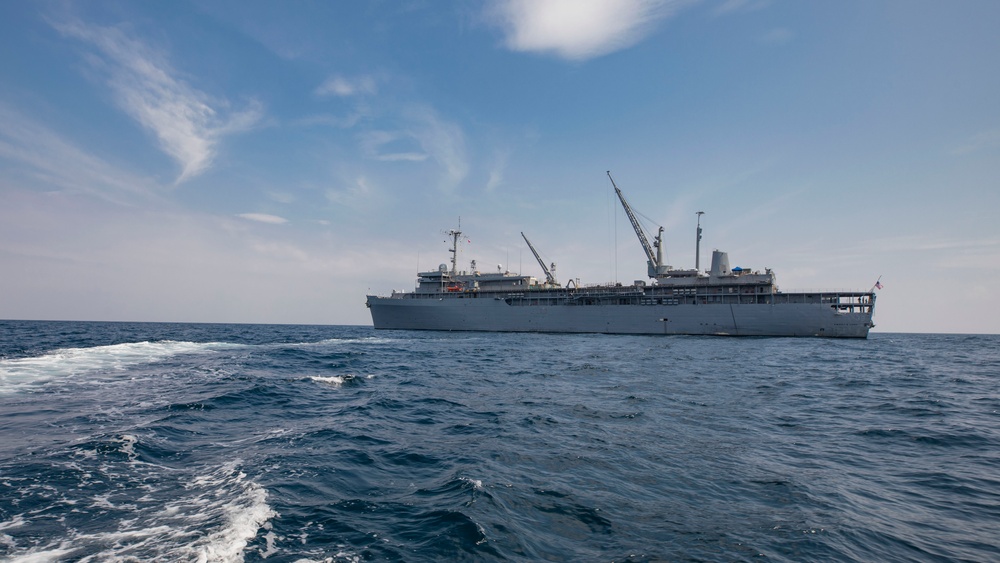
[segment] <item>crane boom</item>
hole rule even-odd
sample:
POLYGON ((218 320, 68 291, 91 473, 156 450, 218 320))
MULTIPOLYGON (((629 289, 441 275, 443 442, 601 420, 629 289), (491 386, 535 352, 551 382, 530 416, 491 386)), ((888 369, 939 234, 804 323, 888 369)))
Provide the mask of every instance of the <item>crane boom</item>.
POLYGON ((648 262, 648 275, 652 278, 656 278, 661 272, 662 252, 661 248, 662 227, 654 240, 654 245, 651 245, 648 240, 643 230, 630 206, 626 200, 622 192, 617 186, 609 170, 607 174, 612 183, 616 193, 647 256, 648 262), (652 249, 655 244, 656 252, 652 249))
POLYGON ((522 231, 521 234, 546 276, 546 283, 553 285, 559 285, 554 275, 546 265, 534 247, 522 231))

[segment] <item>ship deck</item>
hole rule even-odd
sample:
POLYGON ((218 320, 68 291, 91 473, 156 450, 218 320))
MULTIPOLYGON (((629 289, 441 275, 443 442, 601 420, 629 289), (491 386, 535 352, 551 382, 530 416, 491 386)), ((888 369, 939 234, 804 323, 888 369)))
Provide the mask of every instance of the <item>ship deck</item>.
POLYGON ((429 292, 394 292, 390 298, 403 299, 489 299, 502 300, 512 306, 530 306, 669 305, 701 304, 705 305, 758 304, 762 305, 803 304, 827 305, 842 312, 868 313, 873 308, 875 299, 874 293, 861 291, 824 291, 787 293, 773 290, 770 284, 752 285, 734 285, 715 286, 619 286, 615 285, 587 286, 576 288, 531 288, 521 291, 502 291, 476 290, 429 292))

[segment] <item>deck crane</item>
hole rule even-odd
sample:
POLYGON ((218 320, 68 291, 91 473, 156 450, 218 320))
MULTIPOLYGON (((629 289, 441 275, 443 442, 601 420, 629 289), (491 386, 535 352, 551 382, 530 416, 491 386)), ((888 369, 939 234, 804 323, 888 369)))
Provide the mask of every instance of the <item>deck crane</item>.
POLYGON ((654 279, 668 276, 669 266, 663 264, 662 247, 662 242, 663 228, 661 225, 652 245, 651 246, 644 232, 635 215, 620 189, 616 185, 609 170, 607 174, 639 240, 647 256, 648 272, 648 276, 654 279), (653 247, 657 248, 654 254, 653 247))
POLYGON ((523 232, 521 234, 534 256, 540 265, 546 276, 546 285, 557 286, 559 285, 554 275, 555 263, 552 263, 550 267, 546 267, 544 262, 536 250, 523 232))

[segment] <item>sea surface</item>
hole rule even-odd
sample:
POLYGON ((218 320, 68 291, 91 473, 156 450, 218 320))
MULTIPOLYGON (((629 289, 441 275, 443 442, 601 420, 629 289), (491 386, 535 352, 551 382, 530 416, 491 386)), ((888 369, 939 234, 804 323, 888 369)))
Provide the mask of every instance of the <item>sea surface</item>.
POLYGON ((512 334, 376 331, 369 327, 0 321, 0 561, 74 561, 313 561, 1000 561, 1000 336, 873 334, 868 340, 512 334))

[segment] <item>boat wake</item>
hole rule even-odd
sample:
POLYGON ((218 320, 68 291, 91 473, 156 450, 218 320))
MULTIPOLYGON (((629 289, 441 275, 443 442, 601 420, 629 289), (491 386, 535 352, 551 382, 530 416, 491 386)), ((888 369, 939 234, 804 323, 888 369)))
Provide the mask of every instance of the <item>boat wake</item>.
MULTIPOLYGON (((85 562, 110 561, 149 561, 156 562, 189 561, 231 563, 242 562, 249 543, 263 529, 270 530, 269 520, 278 515, 267 503, 268 493, 263 487, 248 479, 237 459, 196 476, 160 473, 167 468, 145 464, 130 463, 130 474, 116 476, 137 489, 138 498, 121 499, 123 492, 111 491, 93 496, 89 507, 75 501, 77 514, 66 519, 63 537, 42 539, 34 545, 23 545, 31 541, 20 533, 21 529, 58 526, 55 522, 45 524, 47 508, 43 507, 15 516, 10 521, 0 522, 0 543, 5 545, 11 563, 61 561, 70 559, 85 562), (88 531, 88 517, 82 513, 100 514, 103 521, 112 518, 118 522, 115 531, 88 531)), ((259 551, 263 558, 274 551, 274 536, 269 532, 262 537, 265 544, 259 551)), ((36 484, 22 482, 21 493, 30 496, 36 484)))
POLYGON ((86 374, 119 372, 138 365, 160 362, 178 355, 205 353, 245 346, 243 345, 215 342, 203 343, 165 340, 152 342, 148 341, 82 348, 67 348, 54 350, 41 356, 0 360, 0 392, 10 392, 27 385, 86 374))

